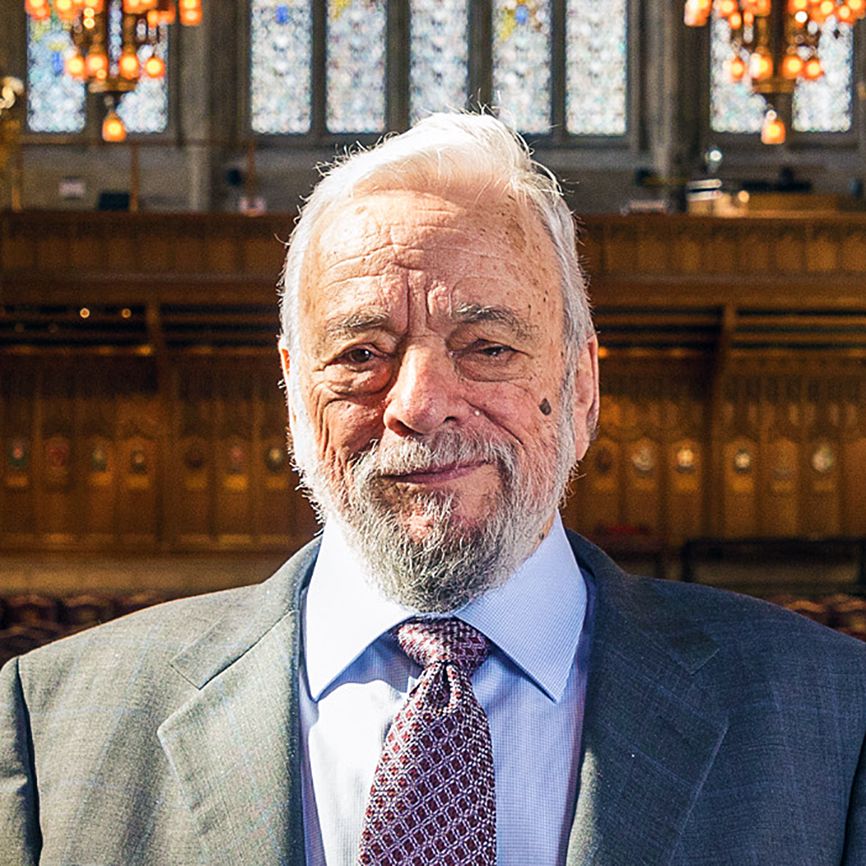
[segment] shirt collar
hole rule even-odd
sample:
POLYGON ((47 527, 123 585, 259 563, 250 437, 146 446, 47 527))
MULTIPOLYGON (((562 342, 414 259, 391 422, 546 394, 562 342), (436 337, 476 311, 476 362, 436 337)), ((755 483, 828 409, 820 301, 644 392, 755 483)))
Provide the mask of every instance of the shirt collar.
MULTIPOLYGON (((533 680, 554 703, 561 699, 573 664, 586 610, 586 586, 572 552, 558 513, 549 533, 533 553, 505 583, 452 614, 478 629, 533 680)), ((306 595, 304 611, 304 639, 305 665, 311 696, 314 700, 379 637, 415 613, 405 607, 384 597, 374 584, 360 558, 354 553, 338 521, 329 520, 323 533, 321 546, 306 595)))

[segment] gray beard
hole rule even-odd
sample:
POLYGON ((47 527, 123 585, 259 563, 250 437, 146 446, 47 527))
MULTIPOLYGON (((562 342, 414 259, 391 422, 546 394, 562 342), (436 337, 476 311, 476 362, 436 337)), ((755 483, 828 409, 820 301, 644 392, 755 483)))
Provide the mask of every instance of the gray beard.
POLYGON ((369 567, 377 586, 386 596, 417 612, 452 612, 507 580, 538 542, 560 496, 537 497, 528 484, 521 484, 514 451, 508 446, 449 431, 426 440, 408 439, 382 453, 377 444, 354 462, 339 516, 348 536, 369 567), (404 493, 403 497, 383 475, 425 471, 435 466, 481 460, 496 465, 501 481, 500 490, 488 507, 488 516, 469 525, 455 513, 456 495, 442 491, 404 493), (413 517, 422 519, 428 528, 421 540, 414 540, 405 528, 410 509, 413 517))
POLYGON ((445 431, 426 438, 408 438, 384 450, 376 440, 349 462, 342 476, 337 477, 322 463, 296 377, 289 384, 296 413, 292 426, 292 452, 302 485, 322 523, 336 518, 378 589, 388 598, 416 612, 446 612, 459 609, 481 595, 503 584, 535 549, 565 493, 575 458, 575 440, 571 414, 572 373, 568 374, 562 388, 563 405, 555 455, 541 465, 520 466, 516 446, 461 431, 445 431), (501 483, 485 517, 469 525, 456 514, 455 495, 443 491, 415 492, 402 489, 383 476, 423 471, 438 466, 480 460, 496 465, 501 483), (421 540, 413 540, 406 527, 409 516, 427 518, 428 529, 421 540))

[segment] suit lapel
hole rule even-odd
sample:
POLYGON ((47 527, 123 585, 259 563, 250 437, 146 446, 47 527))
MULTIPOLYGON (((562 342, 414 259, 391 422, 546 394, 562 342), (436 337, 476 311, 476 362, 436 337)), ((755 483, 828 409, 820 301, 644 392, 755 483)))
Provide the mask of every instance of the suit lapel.
POLYGON ((241 603, 233 607, 198 640, 172 660, 172 667, 199 689, 197 694, 164 721, 157 732, 191 815, 205 862, 217 864, 255 863, 259 866, 303 866, 304 847, 298 729, 298 699, 299 591, 315 558, 316 547, 312 544, 299 553, 272 578, 250 592, 241 603))
POLYGON ((718 646, 652 584, 623 575, 601 552, 573 539, 580 564, 593 588, 592 628, 585 716, 582 735, 583 756, 576 814, 569 843, 567 866, 619 866, 624 863, 669 863, 726 730, 726 714, 712 705, 700 683, 699 669, 716 653, 718 646))

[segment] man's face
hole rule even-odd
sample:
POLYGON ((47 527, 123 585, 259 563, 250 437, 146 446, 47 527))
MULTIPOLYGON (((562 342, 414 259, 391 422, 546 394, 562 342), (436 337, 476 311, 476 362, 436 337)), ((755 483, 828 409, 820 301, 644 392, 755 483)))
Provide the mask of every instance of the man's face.
POLYGON ((284 349, 284 365, 293 364, 302 407, 292 405, 292 428, 297 440, 298 413, 309 419, 318 473, 328 489, 326 498, 342 512, 355 489, 357 461, 375 450, 377 462, 367 491, 413 544, 423 544, 446 519, 450 536, 472 540, 502 505, 518 478, 522 497, 530 496, 545 510, 543 532, 549 524, 564 481, 552 467, 581 456, 588 445, 587 412, 595 396, 594 343, 583 351, 573 389, 564 394, 563 305, 553 247, 536 216, 510 202, 480 202, 420 193, 393 191, 368 195, 333 208, 321 218, 306 258, 300 300, 300 357, 289 359, 284 349))

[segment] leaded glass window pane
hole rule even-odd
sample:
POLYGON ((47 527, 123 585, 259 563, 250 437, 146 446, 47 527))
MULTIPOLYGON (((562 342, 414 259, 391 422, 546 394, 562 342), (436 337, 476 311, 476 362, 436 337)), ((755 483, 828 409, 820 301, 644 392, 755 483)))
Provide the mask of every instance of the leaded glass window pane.
POLYGON ((732 82, 726 67, 727 63, 732 56, 732 50, 730 44, 730 28, 726 21, 713 16, 711 23, 711 67, 710 100, 711 127, 715 132, 755 133, 760 131, 766 104, 762 97, 752 92, 748 81, 732 82))
POLYGON ((604 4, 593 0, 568 0, 566 7, 566 127, 570 133, 586 135, 622 135, 626 133, 627 79, 627 0, 608 0, 604 4))
POLYGON ((468 82, 469 7, 467 0, 410 0, 410 29, 411 33, 410 52, 410 113, 412 122, 429 112, 462 108, 465 104, 468 82))
POLYGON ((528 0, 521 2, 514 0, 493 0, 493 99, 503 117, 523 132, 544 133, 549 131, 551 120, 551 13, 549 0, 528 0))
POLYGON ((386 62, 387 0, 327 0, 327 128, 333 132, 377 132, 384 130, 386 105, 386 62))
POLYGON ((52 133, 74 133, 83 131, 85 125, 86 102, 85 85, 64 74, 65 56, 73 50, 67 33, 62 24, 53 16, 45 21, 35 21, 27 15, 27 125, 30 131, 52 133))
POLYGON ((251 63, 250 96, 251 127, 256 133, 275 134, 308 133, 311 122, 312 0, 251 0, 251 63))
POLYGON ((824 70, 824 76, 815 81, 798 82, 793 101, 793 125, 796 130, 810 132, 844 132, 851 128, 852 118, 853 27, 837 24, 833 18, 828 18, 825 22, 819 46, 819 54, 824 70))
MULTIPOLYGON (((164 132, 168 123, 168 96, 167 75, 160 79, 154 79, 142 74, 135 90, 125 95, 122 99, 117 111, 129 132, 150 134, 164 132)), ((161 39, 155 49, 143 45, 138 52, 139 60, 143 68, 145 60, 154 52, 168 65, 168 35, 164 26, 161 30, 161 39)))

